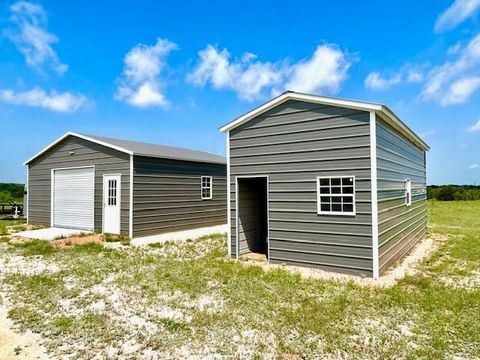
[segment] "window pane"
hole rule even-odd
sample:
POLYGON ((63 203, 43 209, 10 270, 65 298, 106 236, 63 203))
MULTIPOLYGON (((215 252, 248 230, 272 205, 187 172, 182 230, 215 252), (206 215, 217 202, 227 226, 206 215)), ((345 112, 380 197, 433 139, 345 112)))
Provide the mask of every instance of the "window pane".
POLYGON ((342 206, 340 203, 335 204, 334 202, 332 205, 332 211, 339 212, 341 212, 342 206))
POLYGON ((353 178, 342 178, 342 185, 353 185, 353 178))
POLYGON ((332 202, 335 203, 341 203, 342 199, 341 197, 332 197, 332 202))
POLYGON ((332 187, 331 189, 331 193, 334 194, 340 194, 341 192, 341 187, 332 187))
POLYGON ((330 194, 330 189, 327 187, 323 188, 325 187, 321 187, 320 189, 320 193, 323 194, 330 194))
POLYGON ((330 211, 330 204, 323 204, 322 202, 321 207, 321 211, 330 211))
POLYGON ((341 188, 343 189, 343 193, 346 194, 352 194, 353 192, 353 185, 352 187, 348 186, 346 187, 341 188))
POLYGON ((345 204, 344 202, 343 207, 343 211, 346 212, 353 212, 353 204, 345 204))
POLYGON ((341 179, 339 178, 332 178, 331 181, 332 186, 336 185, 338 185, 336 186, 341 185, 341 179))
POLYGON ((321 178, 320 181, 320 185, 323 186, 329 186, 329 179, 327 178, 321 178))
POLYGON ((353 205, 353 197, 351 196, 344 196, 343 199, 343 203, 352 203, 353 205))
POLYGON ((330 197, 322 196, 321 195, 321 199, 320 199, 322 203, 330 203, 331 198, 330 197))

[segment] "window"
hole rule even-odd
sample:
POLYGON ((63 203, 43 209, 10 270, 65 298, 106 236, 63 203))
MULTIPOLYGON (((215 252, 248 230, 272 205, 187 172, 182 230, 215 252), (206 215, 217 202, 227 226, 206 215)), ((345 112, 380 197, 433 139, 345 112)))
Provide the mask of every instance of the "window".
POLYGON ((116 206, 117 200, 117 180, 109 180, 108 183, 108 200, 107 202, 109 206, 116 206))
POLYGON ((411 179, 406 179, 404 183, 405 193, 405 205, 407 206, 411 206, 412 196, 411 179))
POLYGON ((201 179, 201 199, 212 199, 212 177, 208 176, 202 176, 201 179))
POLYGON ((327 215, 355 215, 355 176, 342 176, 340 177, 317 177, 317 210, 318 214, 327 215))

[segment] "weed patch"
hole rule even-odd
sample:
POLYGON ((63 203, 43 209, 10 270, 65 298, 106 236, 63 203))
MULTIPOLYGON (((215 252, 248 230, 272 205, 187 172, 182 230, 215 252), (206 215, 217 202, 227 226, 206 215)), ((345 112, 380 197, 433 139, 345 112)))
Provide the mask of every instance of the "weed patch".
POLYGON ((12 247, 18 250, 20 250, 22 255, 27 256, 37 256, 35 255, 47 256, 52 254, 56 252, 56 251, 48 241, 42 240, 32 240, 28 241, 22 242, 12 244, 12 247))

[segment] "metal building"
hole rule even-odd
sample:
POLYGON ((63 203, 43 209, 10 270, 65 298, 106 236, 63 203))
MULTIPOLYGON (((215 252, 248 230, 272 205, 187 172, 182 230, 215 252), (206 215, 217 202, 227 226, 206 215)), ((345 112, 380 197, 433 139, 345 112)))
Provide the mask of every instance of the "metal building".
POLYGON ((250 253, 264 254, 270 263, 282 263, 361 275, 377 278, 414 246, 425 233, 427 225, 426 194, 426 152, 430 148, 385 105, 289 92, 288 91, 220 128, 227 136, 229 252, 234 259, 250 253))
POLYGON ((48 226, 70 228, 116 234, 126 234, 132 238, 190 229, 226 224, 226 171, 225 158, 209 153, 172 147, 73 133, 69 132, 55 141, 26 162, 28 169, 28 223, 48 226))

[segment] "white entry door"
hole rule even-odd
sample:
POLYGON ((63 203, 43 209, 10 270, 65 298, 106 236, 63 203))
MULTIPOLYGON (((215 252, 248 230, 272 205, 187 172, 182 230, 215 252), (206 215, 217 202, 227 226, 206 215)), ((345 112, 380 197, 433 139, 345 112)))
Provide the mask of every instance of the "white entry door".
POLYGON ((106 233, 116 234, 120 234, 120 217, 121 195, 121 175, 104 175, 103 188, 103 232, 106 233))

